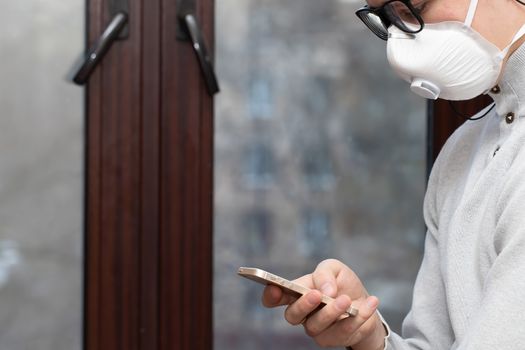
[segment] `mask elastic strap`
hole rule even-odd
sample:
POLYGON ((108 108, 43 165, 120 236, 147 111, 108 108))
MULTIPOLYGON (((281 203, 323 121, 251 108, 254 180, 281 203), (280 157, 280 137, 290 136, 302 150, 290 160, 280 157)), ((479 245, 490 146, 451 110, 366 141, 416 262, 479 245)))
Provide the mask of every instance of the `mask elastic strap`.
POLYGON ((523 34, 520 38, 515 41, 509 48, 504 58, 503 58, 501 70, 495 85, 498 85, 501 79, 507 63, 511 55, 520 47, 525 43, 525 34, 523 34))
POLYGON ((467 14, 464 24, 468 26, 469 27, 471 27, 476 11, 478 3, 478 0, 471 0, 470 3, 470 5, 467 14))

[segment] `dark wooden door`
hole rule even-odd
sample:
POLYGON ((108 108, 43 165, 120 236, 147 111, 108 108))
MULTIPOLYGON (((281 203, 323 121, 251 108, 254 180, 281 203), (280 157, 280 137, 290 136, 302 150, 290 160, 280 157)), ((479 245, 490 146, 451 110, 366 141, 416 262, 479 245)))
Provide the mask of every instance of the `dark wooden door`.
MULTIPOLYGON (((206 90, 195 55, 189 42, 177 40, 177 0, 129 0, 129 38, 115 43, 89 80, 87 96, 87 141, 85 315, 85 350, 211 349, 211 300, 212 136, 212 99, 206 90)), ((100 35, 111 18, 108 0, 90 0, 88 6, 88 44, 92 44, 100 35)), ((213 49, 213 0, 197 0, 195 5, 196 17, 200 22, 209 46, 213 49)))
POLYGON ((493 101, 487 96, 481 96, 472 100, 457 102, 453 102, 454 110, 451 106, 449 102, 441 99, 435 101, 429 102, 428 125, 428 163, 430 167, 433 163, 442 147, 450 135, 461 125, 465 122, 465 116, 472 116, 493 101), (457 115, 458 111, 462 115, 457 115))

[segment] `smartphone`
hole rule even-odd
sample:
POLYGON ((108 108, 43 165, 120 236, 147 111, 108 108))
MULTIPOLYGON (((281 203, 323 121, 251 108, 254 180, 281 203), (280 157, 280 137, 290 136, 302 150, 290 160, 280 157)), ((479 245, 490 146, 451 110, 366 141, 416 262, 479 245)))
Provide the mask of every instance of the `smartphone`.
MULTIPOLYGON (((299 297, 308 293, 311 289, 281 277, 258 268, 246 267, 239 267, 238 272, 239 275, 262 284, 267 285, 269 284, 278 286, 286 293, 295 297, 299 297)), ((322 295, 321 302, 321 307, 333 301, 334 299, 326 295, 322 295)), ((356 316, 358 313, 358 309, 352 306, 347 309, 347 314, 350 316, 356 316)))

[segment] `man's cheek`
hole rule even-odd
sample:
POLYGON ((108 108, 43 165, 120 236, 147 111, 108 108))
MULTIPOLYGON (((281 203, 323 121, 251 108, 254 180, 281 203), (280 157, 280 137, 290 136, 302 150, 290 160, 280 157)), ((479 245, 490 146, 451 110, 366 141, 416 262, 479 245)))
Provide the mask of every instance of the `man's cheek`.
POLYGON ((387 1, 383 0, 367 0, 367 4, 371 7, 379 7, 385 3, 387 1))

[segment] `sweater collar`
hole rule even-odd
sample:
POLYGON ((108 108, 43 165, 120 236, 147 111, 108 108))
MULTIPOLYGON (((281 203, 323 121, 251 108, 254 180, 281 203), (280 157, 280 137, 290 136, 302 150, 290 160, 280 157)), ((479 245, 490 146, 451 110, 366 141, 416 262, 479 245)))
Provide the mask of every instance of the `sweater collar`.
POLYGON ((502 74, 499 84, 492 88, 488 93, 492 97, 495 102, 496 112, 501 116, 505 116, 511 113, 518 117, 525 116, 525 44, 523 44, 510 56, 502 74))

